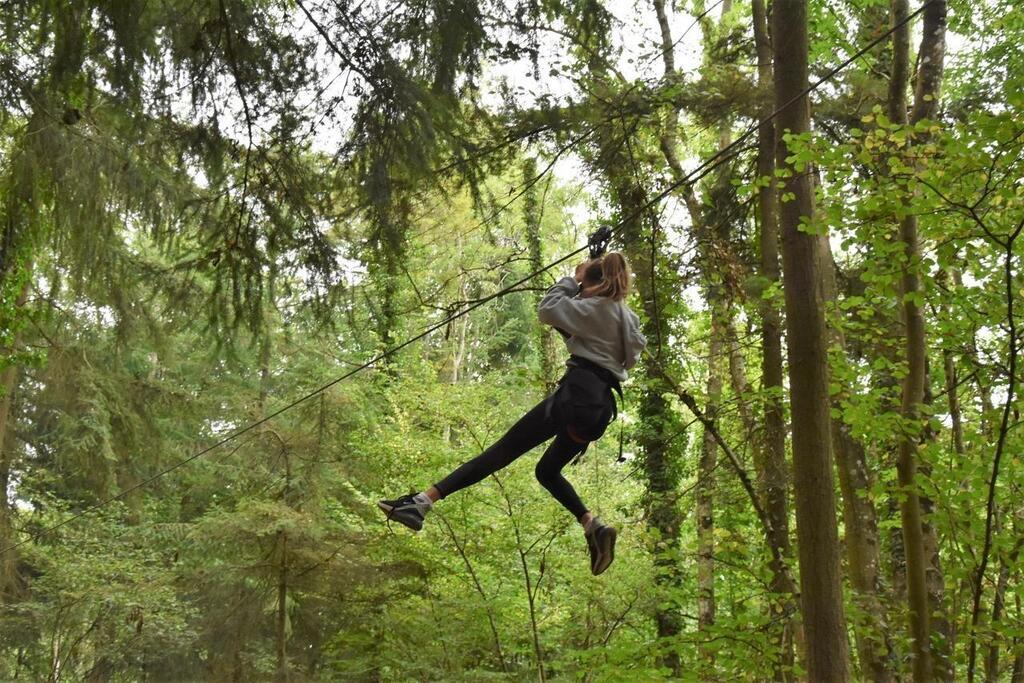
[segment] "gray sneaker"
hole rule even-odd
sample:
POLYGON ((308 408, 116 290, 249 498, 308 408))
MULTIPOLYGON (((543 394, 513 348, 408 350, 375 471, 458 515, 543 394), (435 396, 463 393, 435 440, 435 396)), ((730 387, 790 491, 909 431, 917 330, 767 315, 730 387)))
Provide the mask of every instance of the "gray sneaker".
POLYGON ((425 517, 431 506, 417 502, 412 493, 393 500, 381 500, 376 504, 387 516, 389 520, 396 520, 414 531, 421 531, 425 517))

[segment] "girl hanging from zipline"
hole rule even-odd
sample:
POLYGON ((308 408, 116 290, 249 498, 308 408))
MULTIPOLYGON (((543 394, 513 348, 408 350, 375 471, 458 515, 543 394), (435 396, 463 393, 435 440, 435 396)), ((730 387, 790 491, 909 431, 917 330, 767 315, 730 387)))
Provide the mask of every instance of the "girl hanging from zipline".
POLYGON ((387 516, 418 532, 426 515, 437 501, 478 482, 506 466, 531 449, 554 437, 536 466, 536 479, 581 523, 591 556, 591 573, 600 574, 613 562, 616 528, 603 523, 584 506, 571 484, 562 475, 562 469, 601 435, 616 415, 615 391, 621 396, 620 383, 627 378, 627 371, 634 366, 647 341, 639 329, 639 319, 624 302, 632 279, 627 259, 617 251, 578 264, 574 277, 564 277, 548 290, 538 306, 538 319, 560 331, 571 354, 557 390, 524 415, 504 436, 478 456, 458 467, 449 475, 423 492, 377 503, 387 516))

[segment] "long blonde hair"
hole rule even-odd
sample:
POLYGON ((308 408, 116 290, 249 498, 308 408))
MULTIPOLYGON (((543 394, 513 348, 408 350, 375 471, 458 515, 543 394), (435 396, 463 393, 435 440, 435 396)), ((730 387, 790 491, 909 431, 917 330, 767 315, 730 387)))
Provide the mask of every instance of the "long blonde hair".
POLYGON ((585 285, 593 285, 589 295, 607 297, 617 301, 625 299, 629 292, 631 277, 631 271, 628 261, 624 255, 619 252, 610 252, 598 259, 594 259, 588 266, 584 272, 584 279, 585 285))

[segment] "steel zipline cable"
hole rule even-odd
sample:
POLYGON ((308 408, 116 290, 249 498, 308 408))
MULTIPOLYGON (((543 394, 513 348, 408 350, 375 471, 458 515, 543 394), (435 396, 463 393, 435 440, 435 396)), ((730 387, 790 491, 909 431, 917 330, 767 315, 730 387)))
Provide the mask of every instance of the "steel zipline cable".
MULTIPOLYGON (((252 423, 236 429, 212 444, 173 464, 120 492, 86 507, 73 515, 0 550, 0 555, 37 540, 74 521, 125 497, 129 494, 196 460, 225 444, 269 422, 278 416, 419 341, 439 329, 496 299, 504 296, 541 274, 589 250, 588 243, 492 294, 478 300, 393 347, 382 352, 347 372, 325 383, 252 423)), ((763 125, 772 121, 782 112, 808 95, 879 44, 900 28, 914 19, 937 0, 927 0, 915 11, 870 42, 764 118, 755 122, 729 144, 722 148, 680 179, 674 181, 638 208, 612 226, 607 234, 609 239, 617 235, 627 223, 639 217, 652 206, 662 201, 682 186, 695 183, 748 148, 740 146, 763 125)))

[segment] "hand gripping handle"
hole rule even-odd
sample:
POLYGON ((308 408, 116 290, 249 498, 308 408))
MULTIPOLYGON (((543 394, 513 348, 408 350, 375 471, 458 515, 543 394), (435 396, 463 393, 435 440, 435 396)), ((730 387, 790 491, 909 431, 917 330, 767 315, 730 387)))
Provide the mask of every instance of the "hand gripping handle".
POLYGON ((612 231, 610 226, 605 225, 597 229, 590 237, 588 241, 590 259, 596 259, 603 255, 606 251, 612 235, 612 231))

